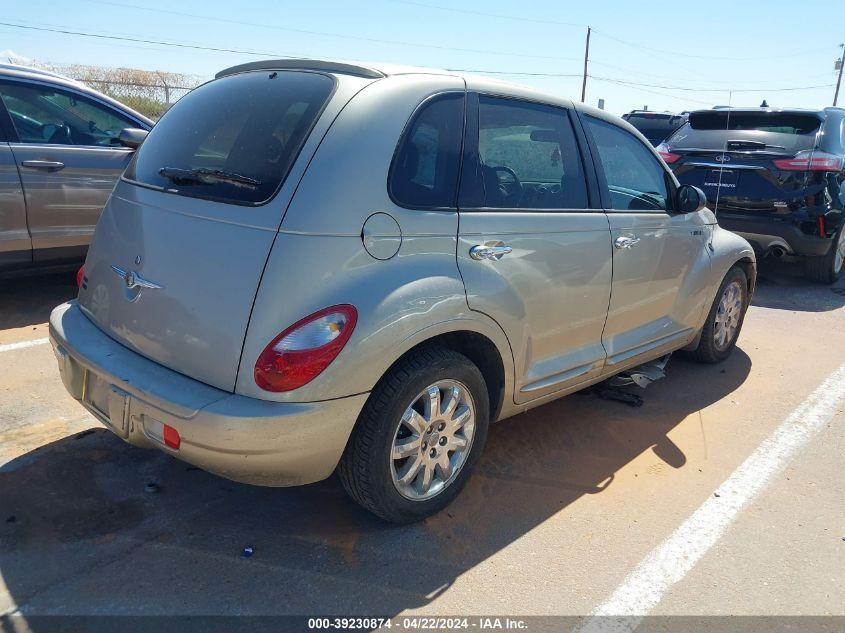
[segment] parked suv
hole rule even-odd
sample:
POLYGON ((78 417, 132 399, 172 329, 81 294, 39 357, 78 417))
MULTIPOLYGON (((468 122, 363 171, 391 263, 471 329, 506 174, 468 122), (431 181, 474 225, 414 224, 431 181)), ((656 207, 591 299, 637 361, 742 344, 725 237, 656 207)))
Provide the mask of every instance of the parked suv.
POLYGON ((845 108, 828 108, 816 110, 754 108, 728 108, 690 113, 689 122, 657 149, 680 181, 704 189, 721 226, 746 237, 758 253, 778 258, 788 255, 803 257, 806 274, 810 279, 831 284, 842 275, 845 252, 845 108))
POLYGON ((483 451, 488 425, 685 347, 704 362, 718 362, 732 353, 755 280, 755 254, 745 240, 719 228, 698 189, 680 186, 644 138, 618 117, 564 99, 490 80, 428 69, 378 68, 305 60, 281 60, 232 67, 179 100, 164 116, 135 155, 101 215, 82 275, 79 298, 52 311, 49 332, 66 389, 111 430, 133 445, 153 447, 233 480, 280 487, 326 479, 336 468, 347 491, 363 506, 390 521, 412 521, 437 511, 457 495, 483 451))
POLYGON ((627 121, 645 136, 650 143, 656 147, 670 136, 678 129, 686 123, 688 112, 678 114, 667 112, 657 112, 646 110, 634 110, 623 115, 622 118, 627 121))
POLYGON ((0 65, 0 195, 3 201, 0 216, 0 274, 73 263, 77 268, 84 257, 99 215, 115 184, 145 132, 153 126, 152 121, 112 99, 68 78, 52 73, 20 66, 0 65), (133 129, 120 140, 125 128, 133 129))

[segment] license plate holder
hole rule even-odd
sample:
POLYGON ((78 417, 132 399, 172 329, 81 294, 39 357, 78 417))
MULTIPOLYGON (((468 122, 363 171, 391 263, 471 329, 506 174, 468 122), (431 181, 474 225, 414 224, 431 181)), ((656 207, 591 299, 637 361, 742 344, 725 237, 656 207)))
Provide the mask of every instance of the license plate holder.
POLYGON ((735 189, 737 186, 739 174, 738 170, 718 169, 712 169, 707 171, 704 180, 704 186, 718 188, 722 188, 735 189))
POLYGON ((123 437, 128 437, 128 408, 129 395, 124 391, 111 384, 90 370, 86 370, 84 379, 83 402, 106 424, 117 434, 123 437))

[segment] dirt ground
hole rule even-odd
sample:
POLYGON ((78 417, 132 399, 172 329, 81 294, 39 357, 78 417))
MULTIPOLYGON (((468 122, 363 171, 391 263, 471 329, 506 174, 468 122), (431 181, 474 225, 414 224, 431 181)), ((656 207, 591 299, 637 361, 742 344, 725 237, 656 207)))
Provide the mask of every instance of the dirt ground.
MULTIPOLYGON (((24 617, 53 614, 297 614, 378 615, 441 614, 586 615, 608 598, 638 563, 685 522, 821 382, 845 362, 845 282, 832 287, 808 284, 785 265, 762 267, 760 283, 734 355, 721 366, 701 366, 676 355, 668 365, 668 377, 640 393, 646 401, 640 409, 578 393, 494 426, 479 469, 457 501, 440 515, 417 525, 398 527, 379 522, 348 500, 336 479, 295 489, 267 489, 235 484, 189 466, 159 452, 131 447, 103 428, 64 392, 49 343, 43 345, 49 309, 76 294, 72 275, 0 282, 0 541, 0 613, 24 617), (158 483, 158 494, 144 492, 148 482, 158 483), (255 548, 251 558, 241 556, 246 546, 255 548), (36 341, 26 348, 9 344, 36 341)), ((693 615, 845 615, 845 412, 842 406, 744 510, 690 572, 663 594, 653 613, 693 615)))

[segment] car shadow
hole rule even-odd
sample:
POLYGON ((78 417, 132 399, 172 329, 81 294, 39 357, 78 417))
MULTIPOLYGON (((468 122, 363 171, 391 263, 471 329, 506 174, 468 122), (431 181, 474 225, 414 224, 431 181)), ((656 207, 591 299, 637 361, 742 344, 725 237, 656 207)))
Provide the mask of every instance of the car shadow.
POLYGON ((826 285, 806 280, 803 276, 801 265, 791 262, 780 262, 769 259, 760 259, 758 263, 758 272, 757 287, 751 302, 753 306, 791 311, 820 312, 832 311, 845 306, 845 275, 833 285, 826 285))
POLYGON ((406 609, 424 606, 462 575, 586 495, 599 495, 613 485, 615 474, 640 454, 650 450, 674 468, 684 468, 687 457, 666 435, 688 416, 734 392, 748 377, 752 360, 739 348, 722 366, 699 365, 677 355, 669 364, 667 378, 641 392, 645 405, 637 409, 585 393, 567 397, 494 425, 480 466, 458 499, 442 513, 415 525, 394 526, 374 518, 347 498, 336 478, 301 488, 273 489, 236 484, 188 466, 158 451, 133 448, 99 427, 23 454, 0 469, 0 575, 23 616, 54 613, 394 615, 406 609), (156 493, 144 492, 148 481, 159 485, 156 493), (255 550, 248 559, 242 553, 246 546, 255 550))
POLYGON ((73 271, 45 275, 0 279, 0 330, 17 328, 40 324, 47 321, 52 310, 55 306, 76 297, 78 292, 73 271))

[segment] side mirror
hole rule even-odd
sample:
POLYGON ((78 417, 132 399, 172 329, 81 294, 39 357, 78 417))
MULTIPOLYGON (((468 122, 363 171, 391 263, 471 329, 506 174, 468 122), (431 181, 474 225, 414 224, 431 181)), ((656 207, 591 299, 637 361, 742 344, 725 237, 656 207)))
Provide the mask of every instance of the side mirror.
POLYGON ((692 213, 697 212, 705 208, 707 204, 707 200, 706 196, 702 190, 694 186, 685 184, 678 188, 676 197, 677 203, 677 210, 681 213, 692 213))
POLYGON ((148 135, 148 131, 140 128, 126 128, 121 131, 118 139, 120 144, 131 149, 137 149, 148 135))

